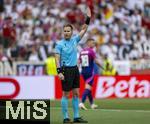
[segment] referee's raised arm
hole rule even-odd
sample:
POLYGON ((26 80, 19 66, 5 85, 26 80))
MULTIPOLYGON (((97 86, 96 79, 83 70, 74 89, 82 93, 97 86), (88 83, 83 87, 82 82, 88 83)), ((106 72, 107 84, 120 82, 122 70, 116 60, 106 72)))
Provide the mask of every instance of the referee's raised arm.
POLYGON ((91 15, 91 11, 89 7, 87 9, 87 16, 85 22, 85 23, 82 27, 81 31, 79 33, 80 38, 82 38, 86 32, 89 24, 90 24, 91 15))

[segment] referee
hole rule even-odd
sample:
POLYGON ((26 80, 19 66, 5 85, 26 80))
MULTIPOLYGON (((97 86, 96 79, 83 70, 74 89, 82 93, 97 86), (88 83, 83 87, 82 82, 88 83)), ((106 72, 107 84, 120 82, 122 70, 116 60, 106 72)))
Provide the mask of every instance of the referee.
POLYGON ((57 72, 62 84, 63 95, 61 101, 63 117, 63 123, 70 123, 72 122, 69 117, 68 112, 68 104, 69 94, 71 90, 73 93, 72 103, 74 115, 73 123, 87 123, 87 121, 80 117, 79 114, 79 98, 78 100, 80 83, 79 80, 80 76, 79 75, 79 71, 77 65, 77 46, 79 42, 86 32, 89 24, 90 22, 91 15, 91 11, 89 7, 87 9, 87 17, 85 23, 82 27, 82 28, 78 35, 72 36, 73 32, 73 28, 71 24, 68 24, 64 25, 63 29, 64 39, 60 40, 56 45, 55 50, 55 55, 57 68, 57 72))

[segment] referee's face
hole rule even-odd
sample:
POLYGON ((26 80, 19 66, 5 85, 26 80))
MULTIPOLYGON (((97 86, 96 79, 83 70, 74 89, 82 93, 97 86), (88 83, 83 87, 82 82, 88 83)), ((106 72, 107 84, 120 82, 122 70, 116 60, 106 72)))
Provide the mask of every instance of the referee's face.
POLYGON ((68 40, 70 39, 72 35, 72 31, 71 27, 68 26, 63 28, 64 37, 67 41, 68 40))

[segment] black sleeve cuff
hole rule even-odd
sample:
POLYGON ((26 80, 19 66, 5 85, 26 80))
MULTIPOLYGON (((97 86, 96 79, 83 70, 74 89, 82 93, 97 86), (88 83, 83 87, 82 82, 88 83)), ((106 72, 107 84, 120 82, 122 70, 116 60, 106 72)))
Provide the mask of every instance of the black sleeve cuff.
POLYGON ((59 73, 57 74, 62 73, 62 68, 57 68, 57 73, 59 73))
POLYGON ((90 21, 90 17, 88 15, 85 21, 85 24, 89 25, 90 21))

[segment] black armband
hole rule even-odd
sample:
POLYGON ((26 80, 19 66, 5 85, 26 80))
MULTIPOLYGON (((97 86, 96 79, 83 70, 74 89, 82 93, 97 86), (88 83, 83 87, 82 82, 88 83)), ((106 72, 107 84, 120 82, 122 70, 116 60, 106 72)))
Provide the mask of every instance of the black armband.
POLYGON ((62 73, 62 68, 57 68, 57 73, 59 73, 57 74, 62 73))
POLYGON ((85 21, 85 24, 89 25, 90 21, 90 17, 88 15, 85 21))

